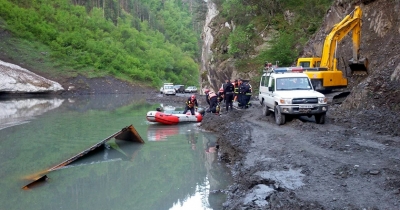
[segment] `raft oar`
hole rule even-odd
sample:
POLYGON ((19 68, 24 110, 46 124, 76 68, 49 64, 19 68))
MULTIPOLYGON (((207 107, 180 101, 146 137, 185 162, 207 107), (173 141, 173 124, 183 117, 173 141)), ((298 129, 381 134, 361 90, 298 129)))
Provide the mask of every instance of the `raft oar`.
MULTIPOLYGON (((113 138, 121 140, 136 142, 140 143, 144 143, 143 139, 141 137, 136 130, 132 125, 130 125, 113 134, 105 139, 92 146, 68 159, 45 171, 35 175, 35 176, 40 175, 44 173, 53 171, 63 167, 75 161, 80 158, 99 147, 103 145, 107 141, 113 138)), ((30 183, 22 187, 22 189, 27 189, 31 188, 37 184, 41 182, 47 181, 49 179, 47 175, 43 175, 41 176, 30 183)))

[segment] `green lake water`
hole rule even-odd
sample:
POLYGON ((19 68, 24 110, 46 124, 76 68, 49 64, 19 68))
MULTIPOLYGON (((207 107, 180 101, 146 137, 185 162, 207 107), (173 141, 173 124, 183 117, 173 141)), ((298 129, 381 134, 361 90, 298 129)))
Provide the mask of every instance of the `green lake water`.
POLYGON ((0 187, 0 210, 79 209, 114 210, 191 209, 221 209, 226 197, 221 193, 214 193, 215 190, 225 189, 230 182, 229 172, 217 160, 217 154, 214 149, 215 135, 203 131, 198 127, 198 123, 189 123, 171 126, 149 123, 146 119, 146 113, 157 108, 161 104, 149 104, 139 95, 99 95, 71 98, 37 98, 6 100, 0 101, 0 187), (141 144, 111 139, 98 152, 85 157, 62 169, 51 171, 47 170, 97 143, 129 125, 133 125, 145 142, 141 144), (27 190, 21 189, 43 173, 48 176, 48 180, 27 190))

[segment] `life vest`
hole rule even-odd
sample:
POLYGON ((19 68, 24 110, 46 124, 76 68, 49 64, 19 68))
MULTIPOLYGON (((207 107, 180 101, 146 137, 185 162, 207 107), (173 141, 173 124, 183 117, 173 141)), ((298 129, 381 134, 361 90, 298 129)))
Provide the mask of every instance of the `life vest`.
POLYGON ((187 105, 188 105, 189 108, 193 108, 194 106, 195 101, 193 100, 189 100, 187 105))
POLYGON ((240 87, 236 86, 234 88, 234 93, 237 94, 239 93, 239 88, 240 87))

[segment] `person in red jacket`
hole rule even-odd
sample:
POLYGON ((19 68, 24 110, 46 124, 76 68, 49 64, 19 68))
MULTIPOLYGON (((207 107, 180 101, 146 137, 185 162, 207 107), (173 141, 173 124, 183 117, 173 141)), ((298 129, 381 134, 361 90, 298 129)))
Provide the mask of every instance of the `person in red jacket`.
POLYGON ((197 111, 198 103, 195 95, 193 95, 187 99, 185 103, 185 108, 183 112, 185 115, 189 109, 190 110, 192 115, 195 115, 195 111, 197 111))

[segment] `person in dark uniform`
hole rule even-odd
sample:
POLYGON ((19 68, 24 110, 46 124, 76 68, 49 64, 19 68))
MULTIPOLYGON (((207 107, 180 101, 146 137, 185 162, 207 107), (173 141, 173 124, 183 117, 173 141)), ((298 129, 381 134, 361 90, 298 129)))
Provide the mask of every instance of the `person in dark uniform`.
POLYGON ((250 84, 248 83, 250 82, 246 82, 245 85, 246 88, 245 89, 246 92, 245 93, 244 99, 245 107, 246 109, 250 107, 251 105, 250 98, 251 100, 252 92, 252 88, 250 84))
POLYGON ((225 89, 226 85, 229 81, 229 79, 227 79, 226 78, 225 83, 222 84, 222 88, 225 89))
POLYGON ((231 80, 227 80, 227 83, 225 84, 224 93, 226 105, 226 111, 228 112, 230 106, 230 108, 231 112, 233 109, 233 105, 234 89, 234 85, 229 81, 231 80))
POLYGON ((238 82, 239 87, 238 100, 238 107, 241 109, 245 108, 245 100, 246 86, 244 85, 242 80, 240 78, 238 82))
POLYGON ((195 95, 193 95, 187 99, 185 103, 185 108, 183 112, 185 115, 189 109, 190 110, 192 115, 195 115, 195 111, 197 111, 198 103, 195 95))

